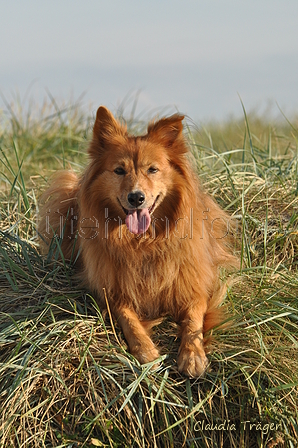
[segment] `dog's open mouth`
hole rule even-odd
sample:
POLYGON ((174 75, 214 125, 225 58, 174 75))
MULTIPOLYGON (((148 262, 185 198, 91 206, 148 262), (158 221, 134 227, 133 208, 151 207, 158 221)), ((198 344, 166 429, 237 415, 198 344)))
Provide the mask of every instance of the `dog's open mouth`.
POLYGON ((119 202, 122 208, 126 215, 125 222, 129 231, 134 234, 141 234, 147 231, 149 227, 151 220, 151 216, 156 207, 159 198, 159 194, 155 200, 151 207, 147 208, 129 209, 125 209, 122 205, 120 201, 119 202))

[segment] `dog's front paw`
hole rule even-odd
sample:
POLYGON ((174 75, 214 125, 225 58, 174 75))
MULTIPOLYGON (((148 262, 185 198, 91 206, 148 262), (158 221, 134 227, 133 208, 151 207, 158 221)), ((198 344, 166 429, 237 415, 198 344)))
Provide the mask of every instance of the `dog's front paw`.
MULTIPOLYGON (((145 364, 153 361, 159 358, 160 354, 158 350, 153 343, 148 341, 146 344, 138 345, 132 348, 131 352, 140 363, 141 364, 145 364)), ((156 366, 157 368, 158 366, 158 362, 156 366)))
POLYGON ((182 347, 180 347, 178 359, 178 370, 182 373, 189 377, 199 377, 203 375, 206 369, 208 364, 208 360, 205 353, 203 348, 196 344, 190 344, 189 346, 185 345, 182 347))

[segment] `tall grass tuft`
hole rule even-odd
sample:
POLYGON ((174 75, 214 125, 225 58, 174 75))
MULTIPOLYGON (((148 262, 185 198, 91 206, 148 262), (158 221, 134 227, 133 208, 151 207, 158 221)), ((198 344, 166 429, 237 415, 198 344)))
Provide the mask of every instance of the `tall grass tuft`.
MULTIPOLYGON (((39 194, 45 187, 48 177, 58 169, 70 167, 79 172, 86 161, 85 149, 89 138, 90 120, 78 106, 59 107, 53 98, 36 113, 13 107, 0 117, 0 433, 0 447, 236 447, 296 447, 298 437, 298 274, 298 127, 297 120, 269 124, 265 119, 244 113, 243 118, 221 124, 211 123, 201 127, 188 126, 188 137, 201 181, 209 192, 234 216, 238 229, 241 263, 240 278, 227 293, 226 302, 232 317, 228 330, 215 329, 209 369, 203 379, 188 380, 177 372, 176 358, 178 347, 175 325, 169 318, 156 330, 155 337, 163 354, 160 358, 160 367, 155 371, 151 363, 142 366, 129 354, 121 332, 108 313, 103 316, 90 292, 83 290, 73 274, 72 267, 61 261, 50 261, 40 256, 36 230, 39 194)), ((141 125, 130 114, 127 121, 135 131, 141 125)))

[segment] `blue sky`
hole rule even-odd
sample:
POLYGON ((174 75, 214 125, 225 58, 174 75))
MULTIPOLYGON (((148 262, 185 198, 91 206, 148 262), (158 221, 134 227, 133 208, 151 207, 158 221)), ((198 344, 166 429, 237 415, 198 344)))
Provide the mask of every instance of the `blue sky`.
POLYGON ((152 0, 147 2, 139 0, 42 0, 11 0, 1 2, 0 15, 0 89, 8 101, 12 101, 14 92, 19 91, 22 98, 31 84, 31 93, 38 101, 45 96, 47 88, 58 101, 67 100, 72 93, 75 99, 85 92, 84 105, 92 103, 95 109, 102 103, 114 111, 129 92, 140 91, 138 111, 168 106, 169 112, 177 109, 198 121, 210 119, 224 120, 231 114, 241 115, 240 95, 247 110, 257 109, 261 114, 271 103, 273 114, 278 114, 277 103, 288 116, 298 111, 297 81, 298 77, 298 0, 152 0))

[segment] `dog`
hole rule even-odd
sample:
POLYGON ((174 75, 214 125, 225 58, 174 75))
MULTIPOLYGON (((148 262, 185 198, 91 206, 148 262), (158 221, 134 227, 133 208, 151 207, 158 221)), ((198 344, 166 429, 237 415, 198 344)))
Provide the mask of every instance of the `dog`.
POLYGON ((102 106, 97 110, 92 139, 89 146, 89 163, 80 178, 73 171, 63 171, 56 175, 47 191, 43 194, 39 228, 44 247, 48 246, 49 240, 59 237, 61 250, 65 259, 78 258, 80 274, 89 290, 95 294, 103 308, 107 301, 112 314, 122 329, 130 352, 142 364, 152 362, 161 356, 159 350, 150 337, 151 328, 166 316, 171 316, 179 325, 180 346, 177 359, 178 371, 190 377, 200 377, 205 371, 208 363, 204 345, 204 333, 220 323, 223 318, 220 305, 224 297, 225 286, 220 280, 220 269, 238 265, 233 252, 233 233, 230 226, 231 219, 208 194, 202 190, 190 157, 190 151, 183 133, 183 115, 177 114, 151 122, 145 135, 135 136, 129 134, 125 125, 119 122, 107 108, 102 106))

